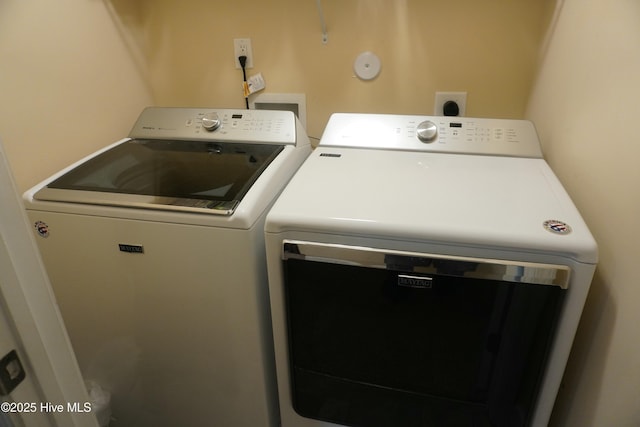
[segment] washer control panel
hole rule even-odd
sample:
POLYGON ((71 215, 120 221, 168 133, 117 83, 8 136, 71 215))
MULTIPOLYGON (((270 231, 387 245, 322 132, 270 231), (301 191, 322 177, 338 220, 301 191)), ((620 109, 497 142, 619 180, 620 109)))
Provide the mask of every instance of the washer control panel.
POLYGON ((174 139, 243 142, 291 144, 296 143, 296 116, 290 111, 253 110, 207 109, 182 108, 149 107, 142 112, 130 133, 128 137, 142 139, 174 139))
POLYGON ((472 154, 541 158, 542 154, 537 134, 531 121, 522 120, 492 119, 457 117, 412 116, 377 114, 348 114, 338 113, 332 115, 322 137, 320 145, 361 148, 472 154))

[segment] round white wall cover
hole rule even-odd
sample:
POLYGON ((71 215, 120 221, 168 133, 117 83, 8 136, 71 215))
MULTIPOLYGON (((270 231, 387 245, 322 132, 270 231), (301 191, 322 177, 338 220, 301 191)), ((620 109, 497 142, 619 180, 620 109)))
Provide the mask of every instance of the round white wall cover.
POLYGON ((371 52, 362 52, 356 59, 354 65, 354 70, 357 77, 363 80, 370 80, 375 78, 379 73, 381 68, 381 64, 380 60, 377 55, 371 52))

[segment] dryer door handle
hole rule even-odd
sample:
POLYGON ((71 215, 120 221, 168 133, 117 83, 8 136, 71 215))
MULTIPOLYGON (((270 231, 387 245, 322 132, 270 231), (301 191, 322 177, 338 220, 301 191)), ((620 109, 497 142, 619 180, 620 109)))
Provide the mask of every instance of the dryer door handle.
POLYGON ((501 260, 422 253, 324 243, 293 240, 283 240, 282 260, 293 259, 383 269, 411 273, 435 274, 453 277, 493 280, 531 284, 558 286, 563 289, 568 289, 571 270, 568 266, 505 260, 501 260))

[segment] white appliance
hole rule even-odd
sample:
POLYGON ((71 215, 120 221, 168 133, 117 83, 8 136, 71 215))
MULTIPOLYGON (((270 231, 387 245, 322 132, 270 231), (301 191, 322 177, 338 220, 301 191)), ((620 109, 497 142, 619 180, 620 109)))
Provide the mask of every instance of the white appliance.
POLYGON ((564 189, 543 158, 534 126, 526 121, 437 117, 350 114, 333 114, 319 144, 286 187, 267 216, 265 232, 282 427, 314 427, 340 425, 367 427, 398 426, 547 426, 597 260, 597 244, 564 189))
POLYGON ((278 413, 264 243, 264 219, 269 207, 311 150, 308 138, 291 112, 168 108, 148 108, 142 112, 129 137, 85 158, 24 193, 29 218, 35 226, 38 244, 85 380, 93 380, 111 392, 113 419, 111 426, 278 426, 278 413))

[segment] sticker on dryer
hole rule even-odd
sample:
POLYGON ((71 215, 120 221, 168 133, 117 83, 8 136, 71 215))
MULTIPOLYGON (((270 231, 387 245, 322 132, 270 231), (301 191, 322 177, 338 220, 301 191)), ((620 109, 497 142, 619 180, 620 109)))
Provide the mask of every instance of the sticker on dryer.
POLYGON ((37 232, 41 237, 46 238, 49 236, 49 228, 47 224, 45 222, 41 221, 37 221, 33 224, 37 232))
POLYGON ((543 223, 544 228, 548 231, 557 234, 565 235, 570 233, 572 230, 570 226, 564 222, 557 220, 548 220, 543 223))

